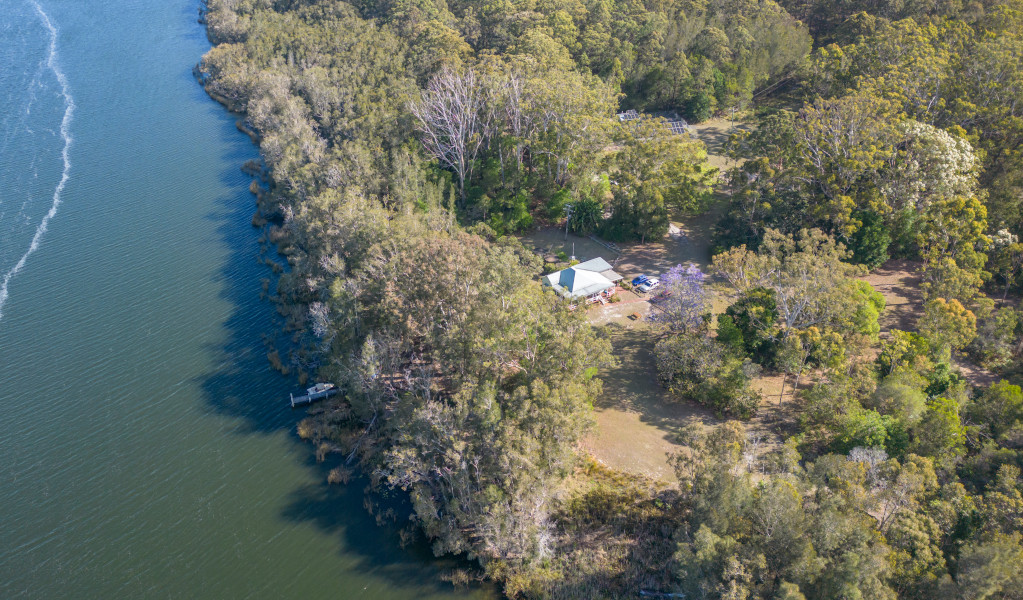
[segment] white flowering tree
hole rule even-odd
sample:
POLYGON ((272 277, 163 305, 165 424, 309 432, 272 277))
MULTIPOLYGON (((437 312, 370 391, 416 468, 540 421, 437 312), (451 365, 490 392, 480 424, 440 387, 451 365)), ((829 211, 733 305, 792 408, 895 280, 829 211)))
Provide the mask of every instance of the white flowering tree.
POLYGON ((974 195, 978 186, 979 161, 973 148, 969 142, 930 125, 912 120, 899 124, 898 129, 902 139, 899 157, 889 179, 882 190, 891 206, 896 209, 923 209, 936 200, 960 196, 967 197, 974 195))

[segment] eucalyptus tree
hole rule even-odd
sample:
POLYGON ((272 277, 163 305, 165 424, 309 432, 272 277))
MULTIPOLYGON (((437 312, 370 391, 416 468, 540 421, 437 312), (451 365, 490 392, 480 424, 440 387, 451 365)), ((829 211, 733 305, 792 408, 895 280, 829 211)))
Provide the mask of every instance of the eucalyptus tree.
POLYGON ((426 151, 442 165, 451 168, 457 177, 459 193, 464 203, 466 196, 466 181, 472 174, 477 156, 484 146, 491 131, 492 120, 488 112, 487 92, 481 79, 472 68, 459 71, 446 66, 431 79, 418 101, 410 103, 409 108, 417 121, 417 130, 420 134, 426 151))

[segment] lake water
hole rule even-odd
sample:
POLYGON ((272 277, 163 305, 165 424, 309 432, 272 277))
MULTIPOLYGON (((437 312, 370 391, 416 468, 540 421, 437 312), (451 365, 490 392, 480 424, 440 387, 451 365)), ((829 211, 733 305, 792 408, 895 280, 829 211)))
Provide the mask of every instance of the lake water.
POLYGON ((433 559, 425 546, 401 550, 395 529, 379 528, 362 507, 362 486, 328 487, 324 470, 293 431, 303 412, 287 409, 286 399, 297 383, 268 371, 263 338, 276 324, 274 308, 258 298, 268 269, 258 263, 258 232, 248 223, 255 205, 239 166, 257 152, 226 111, 204 94, 189 73, 207 47, 194 0, 0 0, 0 345, 0 598, 491 598, 487 590, 455 590, 440 578, 453 564, 433 559))

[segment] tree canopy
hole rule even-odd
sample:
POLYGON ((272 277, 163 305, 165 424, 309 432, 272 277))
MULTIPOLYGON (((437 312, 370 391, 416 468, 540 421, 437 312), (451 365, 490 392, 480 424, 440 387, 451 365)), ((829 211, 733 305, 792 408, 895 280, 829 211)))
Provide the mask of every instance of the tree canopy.
POLYGON ((1014 301, 1023 286, 1023 6, 1019 0, 916 2, 697 0, 207 0, 203 16, 213 46, 196 71, 209 95, 245 115, 239 124, 260 144, 255 223, 278 253, 264 291, 277 302, 294 346, 281 366, 338 383, 342 393, 298 426, 320 457, 339 455, 329 480, 344 483, 358 468, 375 494, 399 489, 411 502, 409 535, 425 535, 437 552, 467 555, 513 597, 634 597, 637 591, 694 598, 1023 598, 1023 395, 1020 391, 1023 315, 1014 301), (674 481, 655 483, 598 465, 579 449, 607 370, 616 363, 604 331, 537 281, 543 262, 510 235, 544 224, 642 244, 665 237, 670 220, 711 208, 719 215, 709 273, 681 264, 666 273, 650 341, 665 400, 706 404, 725 422, 705 430, 672 429, 674 481), (919 316, 882 331, 885 298, 861 278, 893 257, 920 266, 919 316), (761 373, 780 376, 792 415, 771 447, 742 425, 769 402, 756 383, 761 373), (727 113, 745 119, 726 145, 730 169, 711 168, 706 143, 680 126, 727 113), (997 383, 972 386, 960 371, 965 360, 992 370, 997 383))

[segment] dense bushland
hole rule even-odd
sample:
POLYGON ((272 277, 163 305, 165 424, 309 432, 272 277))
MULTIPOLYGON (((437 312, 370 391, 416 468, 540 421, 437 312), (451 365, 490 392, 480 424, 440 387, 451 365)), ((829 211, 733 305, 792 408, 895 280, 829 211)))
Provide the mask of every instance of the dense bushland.
POLYGON ((415 526, 442 553, 466 553, 511 594, 536 597, 634 597, 640 589, 703 598, 1020 598, 1023 567, 1023 392, 1009 381, 974 390, 956 370, 963 355, 1012 379, 1018 370, 1023 318, 1008 298, 1022 283, 1023 6, 1017 2, 921 3, 563 0, 449 1, 393 0, 209 0, 205 18, 213 46, 197 71, 208 93, 243 114, 260 145, 265 171, 255 223, 288 262, 271 293, 289 318, 299 346, 280 365, 337 382, 345 393, 299 426, 321 456, 340 455, 330 480, 343 483, 358 468, 380 489, 404 489, 411 501, 415 526), (640 243, 665 234, 671 216, 704 210, 714 188, 727 200, 711 274, 730 299, 724 314, 711 315, 707 278, 691 266, 671 270, 656 349, 659 373, 669 393, 708 404, 725 417, 748 418, 766 401, 751 384, 762 369, 780 374, 796 393, 797 431, 784 445, 764 453, 735 420, 709 432, 679 431, 678 485, 664 486, 614 473, 576 456, 605 367, 613 363, 609 343, 584 318, 534 280, 542 265, 508 235, 546 222, 640 243), (925 301, 915 330, 878 333, 884 298, 857 278, 893 256, 921 261, 925 301), (651 117, 621 123, 614 114, 628 108, 701 120, 731 108, 752 114, 752 127, 728 144, 739 165, 716 177, 703 144, 651 117))

